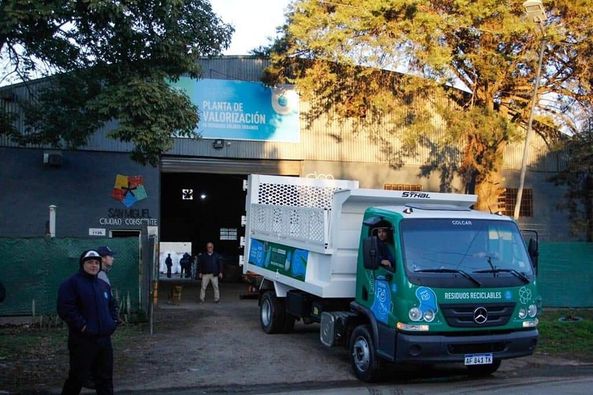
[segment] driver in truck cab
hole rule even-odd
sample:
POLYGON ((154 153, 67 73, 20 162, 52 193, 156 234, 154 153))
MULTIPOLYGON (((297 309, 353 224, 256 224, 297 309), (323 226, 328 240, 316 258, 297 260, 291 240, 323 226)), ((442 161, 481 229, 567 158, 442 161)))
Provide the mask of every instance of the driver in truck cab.
POLYGON ((390 228, 386 227, 377 227, 376 232, 378 240, 378 251, 381 265, 390 270, 393 270, 395 261, 388 247, 388 243, 390 243, 390 228))

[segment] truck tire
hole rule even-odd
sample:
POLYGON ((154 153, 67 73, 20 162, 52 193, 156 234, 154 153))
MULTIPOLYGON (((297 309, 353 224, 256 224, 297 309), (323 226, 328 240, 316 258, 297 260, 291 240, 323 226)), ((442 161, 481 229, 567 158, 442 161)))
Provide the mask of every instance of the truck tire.
POLYGON ((467 367, 468 373, 471 376, 477 377, 481 377, 490 375, 496 371, 497 371, 501 363, 501 359, 493 360, 493 363, 489 365, 481 365, 469 366, 467 367))
POLYGON ((285 330, 285 312, 284 303, 275 296, 273 292, 269 291, 263 294, 260 305, 260 323, 265 333, 271 334, 278 333, 285 330))
POLYGON ((377 358, 375 348, 371 334, 369 325, 359 325, 353 330, 350 340, 350 347, 349 345, 351 364, 357 378, 366 382, 374 382, 380 379, 382 371, 381 361, 377 358))
POLYGON ((287 313, 285 313, 284 323, 283 325, 282 332, 285 333, 289 333, 293 331, 296 319, 295 317, 287 313))

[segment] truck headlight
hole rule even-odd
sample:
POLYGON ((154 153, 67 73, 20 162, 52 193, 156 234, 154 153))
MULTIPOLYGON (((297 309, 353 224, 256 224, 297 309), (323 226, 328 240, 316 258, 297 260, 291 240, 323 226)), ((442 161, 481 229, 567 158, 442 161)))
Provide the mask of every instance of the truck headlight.
POLYGON ((420 321, 422 318, 422 313, 418 308, 414 307, 409 310, 409 316, 410 320, 415 321, 420 321))
POLYGON ((435 315, 434 311, 430 310, 425 311, 423 315, 423 319, 427 322, 431 322, 434 320, 435 316, 435 315))
POLYGON ((519 318, 521 319, 525 319, 527 317, 527 313, 526 309, 522 308, 520 308, 518 315, 519 318))
POLYGON ((530 316, 528 317, 534 318, 537 314, 537 306, 534 304, 528 306, 527 314, 530 316))

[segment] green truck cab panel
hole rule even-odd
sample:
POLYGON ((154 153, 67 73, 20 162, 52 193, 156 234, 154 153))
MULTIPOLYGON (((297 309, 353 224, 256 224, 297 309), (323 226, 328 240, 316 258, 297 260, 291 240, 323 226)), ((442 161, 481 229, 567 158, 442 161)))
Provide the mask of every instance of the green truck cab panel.
POLYGON ((357 264, 356 302, 370 311, 377 322, 400 332, 417 334, 436 333, 523 330, 533 329, 537 324, 537 315, 541 302, 537 293, 537 283, 532 265, 519 231, 514 221, 454 218, 427 218, 409 219, 396 212, 379 208, 369 208, 364 216, 360 240, 361 252, 357 264), (390 234, 386 242, 395 261, 392 268, 381 265, 365 265, 365 259, 369 260, 368 240, 377 238, 375 231, 378 227, 389 228, 390 234))

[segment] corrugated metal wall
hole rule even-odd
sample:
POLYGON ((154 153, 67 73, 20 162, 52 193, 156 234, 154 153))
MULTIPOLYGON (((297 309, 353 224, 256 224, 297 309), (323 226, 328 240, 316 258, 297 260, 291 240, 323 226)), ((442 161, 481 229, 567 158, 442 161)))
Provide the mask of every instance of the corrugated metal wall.
MULTIPOLYGON (((378 135, 383 141, 377 142, 377 135, 365 130, 358 130, 354 133, 352 126, 323 118, 314 122, 309 126, 302 115, 301 120, 301 143, 264 142, 256 141, 231 141, 222 149, 213 149, 211 140, 176 139, 175 145, 167 155, 221 158, 287 160, 308 160, 354 162, 383 163, 388 161, 390 152, 400 152, 400 142, 396 135, 378 135)), ((204 78, 259 81, 262 72, 269 62, 267 60, 250 57, 232 56, 200 60, 204 78)), ((530 170, 545 171, 556 171, 562 164, 557 154, 549 154, 549 149, 541 138, 536 135, 529 156, 530 170)), ((111 122, 94 134, 84 148, 88 150, 118 152, 129 152, 133 145, 107 138, 107 132, 117 125, 111 122)), ((0 89, 0 97, 9 99, 2 99, 3 105, 14 110, 18 109, 18 103, 30 99, 30 89, 38 89, 39 85, 33 84, 27 86, 21 85, 0 89)), ((506 148, 504 169, 520 169, 524 143, 520 141, 506 148)), ((427 148, 420 148, 416 156, 405 158, 406 165, 423 165, 431 155, 427 148)), ((0 137, 0 146, 16 146, 5 137, 0 137)), ((306 110, 307 104, 301 102, 301 115, 306 110)), ((24 129, 22 119, 18 126, 24 129)))

